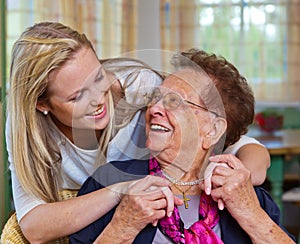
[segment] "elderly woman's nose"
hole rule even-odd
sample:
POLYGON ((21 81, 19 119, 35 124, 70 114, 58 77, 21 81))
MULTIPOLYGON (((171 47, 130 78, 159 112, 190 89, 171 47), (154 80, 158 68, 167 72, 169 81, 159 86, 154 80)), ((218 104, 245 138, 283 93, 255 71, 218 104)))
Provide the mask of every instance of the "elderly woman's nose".
POLYGON ((149 106, 149 110, 152 116, 164 116, 166 111, 164 107, 162 99, 160 100, 156 103, 154 104, 150 107, 149 106))

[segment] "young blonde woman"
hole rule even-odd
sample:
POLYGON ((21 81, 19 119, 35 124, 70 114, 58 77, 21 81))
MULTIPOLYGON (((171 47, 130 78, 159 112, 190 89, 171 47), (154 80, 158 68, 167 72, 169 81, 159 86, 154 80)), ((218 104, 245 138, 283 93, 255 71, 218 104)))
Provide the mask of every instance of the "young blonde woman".
MULTIPOLYGON (((132 80, 127 84, 133 84, 136 78, 135 69, 145 77, 141 80, 156 84, 161 79, 148 68, 125 60, 106 61, 102 66, 91 44, 85 35, 59 23, 42 22, 25 30, 13 46, 8 103, 8 117, 6 131, 7 146, 9 157, 14 201, 18 220, 24 234, 31 243, 46 242, 78 231, 102 216, 120 201, 121 193, 128 191, 128 184, 119 184, 68 201, 59 201, 58 193, 64 189, 79 189, 82 184, 94 171, 99 165, 106 162, 106 157, 120 159, 132 158, 132 154, 141 159, 146 155, 144 150, 138 147, 142 144, 144 130, 142 121, 143 113, 139 112, 127 119, 114 118, 114 104, 127 94, 128 88, 125 81, 129 76, 132 80), (111 73, 104 70, 111 70, 119 80, 117 84, 111 73), (124 127, 116 132, 114 123, 124 127), (142 138, 137 144, 134 139, 142 138)), ((245 164, 251 162, 254 183, 260 183, 264 180, 269 161, 266 149, 247 137, 246 142, 237 146, 237 153, 245 164), (254 149, 256 155, 256 165, 251 159, 254 149), (259 154, 261 160, 257 160, 259 154)), ((139 183, 146 189, 156 186, 153 196, 166 198, 167 213, 172 212, 174 199, 166 185, 166 181, 157 177, 148 177, 139 183)))

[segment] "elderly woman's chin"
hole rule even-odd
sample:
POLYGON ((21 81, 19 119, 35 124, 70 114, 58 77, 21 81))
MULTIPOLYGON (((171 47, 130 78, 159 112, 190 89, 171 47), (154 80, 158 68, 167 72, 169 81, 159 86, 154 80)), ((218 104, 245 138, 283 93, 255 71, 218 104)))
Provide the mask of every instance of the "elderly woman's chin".
POLYGON ((152 152, 156 152, 156 154, 160 152, 166 148, 167 146, 167 140, 166 136, 158 135, 160 136, 158 136, 153 133, 149 133, 147 137, 146 143, 146 147, 152 152))

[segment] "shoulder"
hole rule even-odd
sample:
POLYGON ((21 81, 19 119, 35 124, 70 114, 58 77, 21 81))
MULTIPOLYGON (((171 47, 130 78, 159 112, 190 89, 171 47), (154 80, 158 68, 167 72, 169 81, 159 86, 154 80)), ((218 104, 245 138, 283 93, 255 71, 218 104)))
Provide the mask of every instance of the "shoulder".
POLYGON ((268 214, 273 220, 274 222, 279 223, 280 223, 280 210, 278 206, 272 198, 271 196, 264 188, 260 187, 254 187, 255 191, 261 206, 268 214))
POLYGON ((279 208, 275 202, 272 198, 269 192, 263 188, 259 186, 255 187, 254 187, 256 194, 260 203, 261 207, 265 209, 265 208, 272 207, 275 211, 279 211, 279 208))
POLYGON ((129 160, 111 161, 101 166, 97 169, 93 175, 94 176, 95 176, 99 173, 103 172, 108 173, 108 172, 113 173, 118 172, 134 174, 148 174, 148 160, 139 160, 131 159, 129 160))
POLYGON ((142 178, 149 174, 148 165, 148 160, 129 160, 127 161, 115 161, 107 163, 99 167, 84 183, 79 193, 81 194, 85 194, 89 192, 94 191, 98 189, 106 187, 106 186, 121 182, 141 179, 142 178))
POLYGON ((231 145, 225 149, 224 153, 229 154, 233 154, 235 155, 240 148, 248 144, 255 144, 263 146, 259 141, 254 138, 243 135, 242 135, 239 140, 235 143, 231 145))

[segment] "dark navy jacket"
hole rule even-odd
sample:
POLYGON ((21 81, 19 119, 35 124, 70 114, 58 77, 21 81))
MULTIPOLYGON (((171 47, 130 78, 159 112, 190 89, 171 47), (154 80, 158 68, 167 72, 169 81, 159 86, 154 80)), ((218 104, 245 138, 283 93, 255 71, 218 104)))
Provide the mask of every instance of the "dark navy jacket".
MULTIPOLYGON (((78 195, 83 195, 88 193, 105 187, 112 184, 123 181, 135 180, 144 177, 149 174, 148 167, 148 160, 132 160, 128 161, 122 161, 109 163, 102 166, 90 177, 86 181, 81 188, 78 195)), ((236 243, 242 244, 247 243, 252 243, 249 237, 225 208, 223 211, 219 211, 220 217, 220 223, 222 241, 229 244, 236 243)), ((70 243, 92 243, 105 228, 112 218, 115 210, 114 208, 101 218, 80 231, 77 232, 70 236, 70 243)), ((286 232, 288 232, 280 224, 280 212, 278 207, 265 190, 259 187, 255 187, 256 193, 262 207, 275 222, 286 232)), ((152 243, 154 237, 156 232, 157 228, 149 224, 139 234, 134 241, 134 243, 146 244, 147 243, 152 243)))

